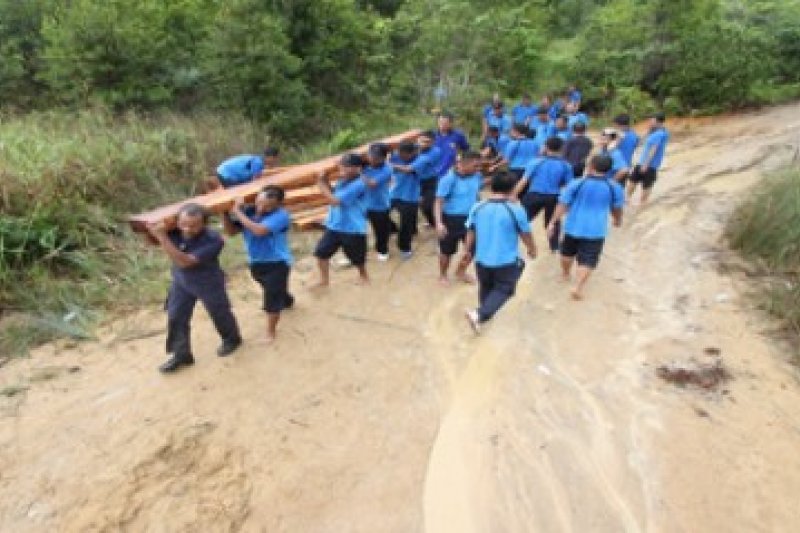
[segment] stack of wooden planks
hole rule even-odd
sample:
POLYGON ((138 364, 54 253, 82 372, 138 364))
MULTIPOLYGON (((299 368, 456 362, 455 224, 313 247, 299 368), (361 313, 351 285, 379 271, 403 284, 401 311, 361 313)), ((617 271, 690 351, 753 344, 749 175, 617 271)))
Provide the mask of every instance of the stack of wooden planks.
MULTIPOLYGON (((227 212, 232 206, 236 198, 243 197, 246 202, 253 202, 255 197, 262 188, 269 184, 281 185, 286 191, 286 207, 291 212, 294 226, 298 229, 305 230, 321 226, 327 211, 327 204, 316 185, 316 180, 320 173, 324 173, 335 181, 338 162, 342 155, 335 155, 316 162, 267 170, 259 180, 226 189, 221 189, 149 211, 128 217, 128 221, 132 229, 139 233, 147 233, 148 225, 163 222, 170 228, 175 226, 179 209, 187 203, 198 203, 212 213, 219 214, 227 212)), ((377 141, 395 148, 402 142, 415 140, 420 134, 420 130, 412 130, 377 141)), ((347 151, 365 155, 369 144, 347 151)))

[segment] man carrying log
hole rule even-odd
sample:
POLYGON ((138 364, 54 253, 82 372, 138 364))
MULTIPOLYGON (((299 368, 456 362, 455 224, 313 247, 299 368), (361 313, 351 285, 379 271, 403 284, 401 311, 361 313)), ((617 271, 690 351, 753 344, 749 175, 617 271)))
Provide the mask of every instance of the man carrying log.
POLYGON ((194 363, 190 336, 190 322, 197 299, 201 301, 209 314, 223 342, 216 352, 221 358, 237 350, 242 341, 237 322, 233 314, 225 286, 225 276, 217 260, 225 243, 219 233, 207 228, 207 213, 199 204, 186 204, 179 211, 176 229, 168 232, 164 224, 160 223, 149 226, 149 232, 172 261, 172 280, 166 304, 168 316, 168 327, 166 350, 172 356, 159 368, 162 373, 170 373, 194 363))
POLYGON ((268 146, 265 150, 263 156, 245 154, 232 157, 222 162, 217 168, 215 178, 212 178, 209 188, 213 190, 221 188, 228 188, 237 185, 250 182, 261 177, 264 170, 270 168, 276 168, 279 164, 279 151, 277 148, 268 146))
POLYGON ((268 344, 274 341, 281 311, 291 308, 294 304, 294 298, 288 291, 289 276, 293 257, 289 247, 287 235, 291 225, 290 214, 282 206, 285 194, 283 189, 276 185, 268 185, 256 196, 254 208, 245 208, 243 198, 238 198, 230 211, 223 219, 226 234, 233 235, 242 232, 248 258, 249 268, 253 279, 262 286, 263 294, 263 309, 267 315, 266 339, 268 344))

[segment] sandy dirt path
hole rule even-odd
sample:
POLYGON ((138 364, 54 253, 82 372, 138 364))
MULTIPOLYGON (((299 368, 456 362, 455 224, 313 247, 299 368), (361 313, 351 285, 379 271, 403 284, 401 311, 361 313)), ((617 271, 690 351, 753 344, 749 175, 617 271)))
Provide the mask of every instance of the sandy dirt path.
POLYGON ((184 531, 500 533, 538 531, 611 532, 800 531, 800 381, 783 348, 767 338, 768 325, 745 296, 748 286, 738 276, 720 273, 720 261, 728 256, 720 237, 725 218, 763 172, 793 159, 800 145, 800 104, 744 115, 676 126, 665 169, 650 207, 629 210, 624 228, 614 232, 584 303, 572 303, 559 277, 556 257, 545 256, 528 265, 517 296, 480 338, 471 337, 461 314, 477 297, 473 287, 440 288, 436 283, 434 247, 430 235, 409 263, 371 264, 375 282, 368 289, 352 286, 353 272, 338 272, 327 294, 313 295, 304 288, 314 279, 307 260, 301 261, 293 281, 299 304, 283 321, 280 342, 268 348, 258 342, 263 324, 257 288, 240 272, 231 291, 248 342, 235 356, 222 360, 212 355, 218 341, 202 309, 194 323, 197 363, 191 370, 164 378, 154 369, 162 360, 164 318, 159 309, 145 309, 111 325, 96 343, 44 346, 29 358, 0 367, 0 387, 23 386, 27 391, 0 399, 0 531, 184 531), (659 364, 704 357, 707 348, 718 349, 734 378, 716 393, 677 388, 655 377, 659 364))

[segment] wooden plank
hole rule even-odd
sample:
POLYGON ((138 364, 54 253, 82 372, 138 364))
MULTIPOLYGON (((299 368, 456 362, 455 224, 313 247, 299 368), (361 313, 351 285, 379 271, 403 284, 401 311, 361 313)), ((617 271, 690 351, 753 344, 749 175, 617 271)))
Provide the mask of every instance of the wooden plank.
MULTIPOLYGON (((179 209, 187 203, 198 203, 213 213, 219 214, 228 211, 237 197, 244 197, 246 201, 252 202, 258 192, 267 184, 277 184, 289 189, 295 189, 309 186, 314 184, 318 175, 322 172, 329 173, 335 171, 341 154, 310 163, 294 166, 268 176, 264 176, 252 182, 225 189, 218 190, 179 202, 164 206, 148 212, 130 216, 128 221, 132 229, 137 232, 147 232, 147 225, 163 221, 169 228, 174 227, 179 209)), ((412 130, 377 141, 395 148, 401 142, 414 140, 420 135, 420 130, 412 130)), ((348 151, 365 154, 370 143, 348 151)))

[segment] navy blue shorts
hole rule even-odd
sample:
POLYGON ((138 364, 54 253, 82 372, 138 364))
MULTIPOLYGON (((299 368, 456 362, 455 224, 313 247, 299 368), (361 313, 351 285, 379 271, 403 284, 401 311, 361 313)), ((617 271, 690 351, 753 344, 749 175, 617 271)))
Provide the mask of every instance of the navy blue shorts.
POLYGON ((284 262, 268 262, 266 263, 254 263, 250 265, 250 270, 252 278, 262 286, 263 292, 263 310, 269 313, 278 313, 285 309, 293 307, 294 299, 288 291, 288 286, 290 270, 289 265, 284 262))
POLYGON ((464 241, 467 233, 466 224, 467 216, 453 215, 443 214, 443 222, 447 230, 447 235, 443 238, 439 238, 439 250, 442 255, 451 256, 455 254, 458 248, 458 243, 464 241))
POLYGON ((326 260, 329 259, 341 248, 349 261, 355 266, 361 266, 365 264, 367 251, 367 238, 365 234, 360 234, 339 232, 327 229, 317 245, 314 253, 315 257, 326 260))
POLYGON ((560 252, 562 256, 570 258, 575 257, 579 265, 594 269, 599 264, 599 260, 604 246, 604 239, 592 239, 578 238, 565 233, 561 246, 560 252))
POLYGON ((653 187, 657 179, 657 170, 651 167, 647 169, 647 171, 642 171, 639 165, 636 165, 630 177, 631 182, 638 184, 641 183, 644 189, 649 189, 653 187))

